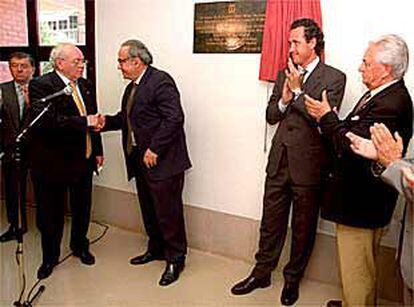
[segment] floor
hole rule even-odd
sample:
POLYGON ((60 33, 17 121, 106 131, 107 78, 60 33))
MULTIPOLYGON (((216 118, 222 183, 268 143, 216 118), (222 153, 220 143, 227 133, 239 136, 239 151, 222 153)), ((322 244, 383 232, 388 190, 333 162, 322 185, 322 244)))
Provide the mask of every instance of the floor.
MULTIPOLYGON (((185 269, 177 282, 167 287, 158 287, 158 281, 164 268, 164 263, 159 261, 141 266, 129 266, 129 259, 145 250, 145 238, 138 234, 109 226, 105 234, 105 227, 91 222, 89 237, 92 241, 104 234, 102 238, 90 247, 96 258, 96 264, 92 266, 85 266, 76 258, 70 257, 56 268, 51 276, 40 284, 45 286, 45 292, 34 302, 34 306, 93 306, 188 307, 203 307, 212 306, 216 307, 257 306, 279 306, 279 296, 283 282, 280 272, 275 272, 271 288, 257 290, 253 293, 243 296, 233 296, 229 290, 234 283, 243 278, 249 273, 251 264, 191 249, 190 248, 185 269)), ((18 297, 20 292, 18 273, 15 257, 16 241, 0 244, 0 306, 11 306, 18 297)), ((34 209, 29 209, 29 231, 24 237, 24 264, 27 282, 26 296, 28 291, 36 281, 36 271, 41 259, 40 236, 34 225, 34 209)), ((340 289, 336 286, 305 279, 301 284, 300 298, 296 306, 322 306, 327 299, 340 297, 340 289)), ((62 255, 68 254, 68 232, 66 228, 62 245, 62 255)), ((2 232, 7 226, 4 212, 1 212, 0 229, 2 232)), ((68 217, 66 225, 71 221, 68 217)))

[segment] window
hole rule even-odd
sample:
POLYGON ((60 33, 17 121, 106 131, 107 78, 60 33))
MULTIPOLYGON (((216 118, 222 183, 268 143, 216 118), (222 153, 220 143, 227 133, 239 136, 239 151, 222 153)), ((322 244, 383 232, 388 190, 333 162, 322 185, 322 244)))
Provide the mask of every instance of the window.
POLYGON ((76 16, 69 16, 69 21, 70 29, 74 29, 78 28, 78 17, 76 16))
POLYGON ((86 70, 87 77, 95 85, 95 41, 94 37, 95 17, 95 0, 62 0, 58 1, 50 0, 0 0, 0 10, 3 15, 13 16, 13 18, 7 18, 0 23, 0 82, 6 81, 11 79, 8 69, 7 61, 10 54, 16 51, 22 51, 30 54, 36 59, 36 75, 42 74, 41 62, 48 62, 51 48, 59 42, 71 42, 76 44, 83 52, 88 63, 86 70))

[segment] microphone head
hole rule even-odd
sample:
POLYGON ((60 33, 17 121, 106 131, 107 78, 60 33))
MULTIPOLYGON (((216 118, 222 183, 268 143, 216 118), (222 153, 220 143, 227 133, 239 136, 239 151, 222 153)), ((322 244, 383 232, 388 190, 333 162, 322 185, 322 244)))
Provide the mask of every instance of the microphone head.
POLYGON ((63 90, 63 92, 64 94, 69 96, 72 95, 73 91, 72 87, 69 85, 67 85, 63 90))

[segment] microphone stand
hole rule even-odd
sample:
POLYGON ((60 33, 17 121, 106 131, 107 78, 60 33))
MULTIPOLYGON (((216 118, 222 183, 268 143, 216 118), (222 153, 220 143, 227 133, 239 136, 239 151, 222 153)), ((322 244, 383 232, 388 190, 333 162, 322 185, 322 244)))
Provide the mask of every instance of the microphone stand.
POLYGON ((23 218, 23 208, 26 204, 23 203, 22 193, 27 193, 21 188, 25 186, 23 180, 27 180, 22 175, 22 143, 27 133, 41 118, 49 109, 53 102, 49 102, 43 109, 20 133, 16 138, 15 145, 14 160, 18 182, 17 193, 18 191, 18 222, 16 238, 17 242, 17 246, 15 254, 18 271, 19 282, 21 289, 18 300, 13 303, 13 306, 22 307, 32 307, 32 303, 44 292, 46 286, 41 285, 38 290, 32 298, 30 298, 31 290, 24 301, 23 298, 26 288, 26 278, 24 270, 24 260, 23 237, 23 231, 22 226, 23 218))

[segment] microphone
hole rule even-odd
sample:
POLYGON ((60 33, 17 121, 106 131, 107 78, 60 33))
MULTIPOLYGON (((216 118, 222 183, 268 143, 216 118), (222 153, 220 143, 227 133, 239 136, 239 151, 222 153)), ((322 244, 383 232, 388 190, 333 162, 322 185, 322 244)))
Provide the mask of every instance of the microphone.
POLYGON ((47 101, 55 98, 62 95, 71 95, 73 91, 72 87, 69 86, 71 85, 67 85, 67 86, 63 88, 63 89, 59 91, 44 97, 38 100, 41 102, 45 102, 47 101))

